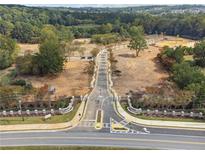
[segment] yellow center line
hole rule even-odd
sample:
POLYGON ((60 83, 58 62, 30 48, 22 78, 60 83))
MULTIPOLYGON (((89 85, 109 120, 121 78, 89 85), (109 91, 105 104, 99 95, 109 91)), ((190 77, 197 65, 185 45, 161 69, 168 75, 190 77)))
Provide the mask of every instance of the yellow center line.
POLYGON ((92 140, 103 140, 124 141, 135 141, 148 142, 152 142, 167 143, 184 144, 190 144, 201 145, 205 145, 205 142, 199 142, 183 141, 168 140, 164 140, 148 139, 132 138, 118 138, 102 137, 25 137, 23 138, 2 138, 0 139, 1 141, 6 140, 34 140, 32 139, 36 140, 40 140, 44 139, 42 140, 51 139, 76 139, 83 140, 81 139, 92 140))

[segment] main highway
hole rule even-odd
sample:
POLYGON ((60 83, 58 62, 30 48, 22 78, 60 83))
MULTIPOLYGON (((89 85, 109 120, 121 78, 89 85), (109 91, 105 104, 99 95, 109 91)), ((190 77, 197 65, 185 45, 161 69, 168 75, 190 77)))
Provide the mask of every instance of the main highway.
POLYGON ((96 79, 94 87, 88 98, 87 103, 86 111, 84 117, 77 127, 71 129, 65 130, 37 131, 17 132, 0 132, 0 146, 27 146, 52 145, 67 146, 71 145, 88 146, 106 146, 121 147, 139 149, 205 149, 205 130, 188 130, 172 128, 155 128, 147 127, 137 124, 130 123, 123 119, 117 112, 114 106, 114 99, 112 94, 109 89, 109 85, 108 78, 110 74, 108 74, 108 54, 106 49, 103 49, 99 54, 97 58, 97 66, 96 79), (130 130, 126 132, 111 131, 111 120, 115 121, 116 123, 120 123, 130 130), (101 110, 103 112, 103 116, 102 129, 95 129, 96 114, 97 110, 101 110))

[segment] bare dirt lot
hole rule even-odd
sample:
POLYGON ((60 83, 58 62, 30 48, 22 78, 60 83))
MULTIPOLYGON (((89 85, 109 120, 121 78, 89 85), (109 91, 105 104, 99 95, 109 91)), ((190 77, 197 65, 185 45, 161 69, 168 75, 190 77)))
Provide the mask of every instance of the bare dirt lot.
MULTIPOLYGON (((45 84, 47 84, 56 88, 56 92, 55 95, 58 96, 62 96, 66 95, 70 96, 75 95, 75 96, 80 95, 85 95, 90 89, 90 82, 91 78, 88 74, 84 72, 86 67, 89 65, 89 62, 78 59, 79 60, 75 60, 69 61, 65 64, 64 71, 57 76, 55 77, 49 77, 27 76, 23 76, 19 77, 22 78, 32 82, 33 86, 37 88, 37 87, 41 87, 45 84)), ((90 51, 94 48, 98 46, 90 43, 90 39, 76 39, 72 42, 76 41, 81 43, 78 45, 85 48, 84 55, 86 56, 90 56, 90 51)), ((32 53, 38 52, 38 44, 19 44, 20 48, 20 55, 24 55, 24 53, 29 51, 32 53)), ((80 56, 80 54, 76 51, 74 51, 72 56, 80 56)))
POLYGON ((169 75, 163 68, 156 58, 157 54, 161 51, 158 49, 164 45, 169 45, 169 41, 173 43, 169 46, 173 48, 173 45, 186 45, 191 45, 187 43, 193 42, 193 41, 185 39, 173 37, 166 36, 165 40, 161 37, 156 38, 156 36, 147 36, 146 39, 151 40, 150 42, 154 41, 157 44, 154 46, 149 45, 147 50, 142 51, 139 55, 139 57, 135 57, 131 56, 136 53, 133 49, 132 51, 127 47, 128 43, 129 42, 125 42, 113 50, 114 55, 117 61, 118 61, 116 64, 117 70, 121 71, 121 76, 113 76, 114 86, 114 88, 119 95, 123 96, 131 90, 134 91, 143 90, 147 87, 153 87, 157 86, 169 77, 169 75))
MULTIPOLYGON (((81 39, 74 39, 72 43, 75 44, 73 43, 78 42, 79 44, 78 46, 85 48, 84 55, 85 56, 90 56, 90 51, 94 48, 98 47, 100 46, 92 43, 90 43, 90 39, 88 38, 83 38, 81 39)), ((27 54, 29 53, 31 54, 39 52, 39 48, 38 50, 39 44, 24 44, 20 43, 18 44, 20 48, 19 56, 23 56, 26 52, 27 54)), ((81 56, 79 52, 78 51, 74 51, 71 56, 81 56)))
POLYGON ((188 39, 178 37, 170 36, 157 36, 157 37, 153 35, 149 36, 148 35, 148 39, 152 39, 156 40, 156 46, 160 47, 167 46, 172 47, 172 48, 176 46, 181 46, 194 47, 194 45, 196 41, 195 41, 188 39))
POLYGON ((31 81, 34 87, 41 87, 45 84, 47 84, 56 88, 56 92, 55 95, 58 96, 62 96, 66 95, 70 96, 74 95, 75 96, 80 95, 84 95, 87 93, 88 93, 90 85, 90 78, 88 74, 84 72, 84 71, 88 64, 88 62, 82 61, 70 61, 72 62, 67 62, 65 65, 64 71, 57 76, 55 77, 37 77, 32 76, 20 77, 30 81, 31 81))
POLYGON ((141 52, 139 57, 126 57, 126 55, 130 55, 134 54, 134 51, 132 51, 126 47, 121 48, 117 50, 113 51, 116 58, 118 62, 117 61, 116 67, 117 65, 117 70, 121 70, 121 76, 119 77, 115 77, 114 80, 114 88, 117 92, 118 94, 122 96, 129 92, 130 90, 134 91, 141 90, 148 86, 156 86, 169 76, 161 67, 161 66, 157 61, 155 58, 159 51, 157 47, 151 47, 150 45, 150 47, 142 52, 141 52))

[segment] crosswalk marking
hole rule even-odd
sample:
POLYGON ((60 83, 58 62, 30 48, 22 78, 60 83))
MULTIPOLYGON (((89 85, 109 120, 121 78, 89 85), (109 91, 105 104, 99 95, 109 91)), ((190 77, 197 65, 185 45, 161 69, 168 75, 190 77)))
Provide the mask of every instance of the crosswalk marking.
POLYGON ((143 134, 149 134, 149 133, 141 131, 138 131, 130 129, 129 131, 116 131, 110 130, 110 133, 121 134, 136 134, 134 135, 143 134))
POLYGON ((125 126, 126 125, 130 122, 125 121, 127 120, 122 120, 120 123, 125 126))
MULTIPOLYGON (((95 125, 95 121, 91 121, 90 120, 86 121, 82 121, 78 126, 79 127, 94 127, 95 125)), ((110 123, 103 123, 103 128, 110 128, 110 123)))
POLYGON ((105 126, 105 128, 109 128, 110 127, 110 123, 106 123, 105 126))
POLYGON ((134 130, 131 130, 131 133, 134 133, 134 130))

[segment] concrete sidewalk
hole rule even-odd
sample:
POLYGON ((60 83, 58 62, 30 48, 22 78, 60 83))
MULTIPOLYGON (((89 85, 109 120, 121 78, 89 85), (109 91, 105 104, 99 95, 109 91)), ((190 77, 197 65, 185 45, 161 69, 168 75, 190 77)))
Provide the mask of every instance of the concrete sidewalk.
MULTIPOLYGON (((171 121, 153 120, 146 120, 142 119, 132 116, 123 109, 118 100, 114 103, 114 107, 115 111, 120 117, 124 119, 128 122, 137 123, 135 124, 146 126, 158 128, 169 128, 176 129, 193 130, 201 130, 205 131, 205 121, 204 123, 194 122, 183 122, 171 121)), ((108 70, 109 74, 108 76, 109 80, 109 89, 111 93, 112 93, 115 98, 119 97, 118 96, 116 92, 113 88, 113 83, 111 77, 111 70, 108 70)), ((111 65, 109 62, 109 69, 111 65)))
POLYGON ((71 121, 63 123, 47 124, 23 124, 17 125, 19 124, 15 125, 0 125, 0 132, 7 131, 20 131, 37 130, 53 130, 66 129, 70 129, 76 126, 77 126, 80 121, 82 116, 83 116, 84 110, 86 103, 87 102, 83 101, 80 106, 74 117, 71 121))
POLYGON ((179 129, 196 130, 204 130, 205 132, 205 121, 204 123, 196 122, 185 122, 169 121, 153 120, 146 120, 142 119, 132 116, 125 111, 122 107, 119 102, 116 102, 116 107, 118 114, 129 122, 131 122, 147 126, 153 127, 168 128, 179 129))

